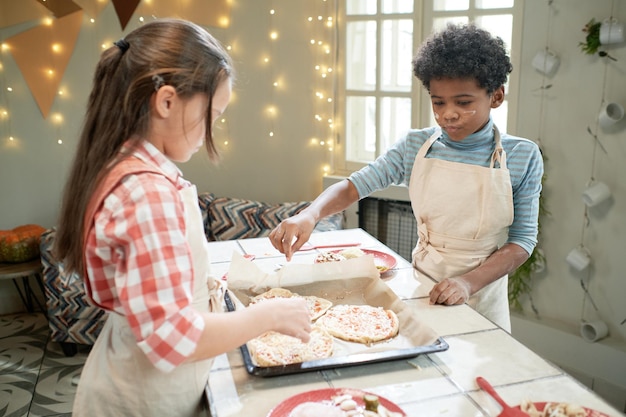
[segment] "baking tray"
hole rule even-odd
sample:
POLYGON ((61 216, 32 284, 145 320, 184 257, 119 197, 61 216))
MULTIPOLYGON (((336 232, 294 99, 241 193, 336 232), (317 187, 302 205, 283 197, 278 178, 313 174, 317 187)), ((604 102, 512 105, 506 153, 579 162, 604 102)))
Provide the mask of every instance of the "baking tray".
MULTIPOLYGON (((444 351, 448 349, 449 345, 443 338, 439 337, 432 344, 407 348, 361 353, 356 353, 340 356, 332 356, 328 358, 317 360, 285 365, 261 367, 255 364, 246 344, 240 347, 245 367, 249 374, 264 377, 269 377, 344 367, 415 357, 421 354, 444 351)), ((236 307, 228 291, 226 291, 224 298, 228 311, 235 311, 236 307)))

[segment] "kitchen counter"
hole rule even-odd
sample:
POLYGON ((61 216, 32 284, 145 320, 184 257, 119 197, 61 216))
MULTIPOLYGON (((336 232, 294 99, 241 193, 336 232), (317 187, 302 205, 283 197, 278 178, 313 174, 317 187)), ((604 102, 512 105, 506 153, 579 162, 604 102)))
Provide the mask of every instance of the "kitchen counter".
MULTIPOLYGON (((561 369, 545 360, 467 305, 453 306, 430 305, 428 297, 433 281, 416 273, 410 263, 360 228, 312 234, 310 241, 314 245, 360 242, 362 249, 372 249, 388 253, 396 257, 398 263, 394 271, 383 279, 406 304, 415 308, 419 315, 450 346, 446 351, 423 354, 413 358, 273 377, 261 377, 248 374, 239 349, 217 357, 212 369, 207 393, 213 400, 213 411, 219 417, 235 416, 264 417, 278 404, 294 395, 323 388, 357 388, 377 394, 399 405, 408 416, 497 416, 502 408, 475 384, 476 376, 483 376, 508 404, 517 405, 526 400, 537 402, 567 402, 581 405, 613 417, 624 417, 621 413, 561 369)), ((233 252, 255 255, 255 265, 269 272, 285 263, 285 257, 274 249, 267 238, 233 241, 209 242, 213 276, 220 277, 228 271, 233 252)), ((292 259, 291 263, 312 263, 319 252, 327 249, 299 252, 292 259)))

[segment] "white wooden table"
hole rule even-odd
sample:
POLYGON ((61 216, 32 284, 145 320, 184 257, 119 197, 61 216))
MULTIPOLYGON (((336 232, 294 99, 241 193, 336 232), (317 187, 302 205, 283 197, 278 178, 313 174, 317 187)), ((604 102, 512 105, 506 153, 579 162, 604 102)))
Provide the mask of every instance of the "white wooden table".
MULTIPOLYGON (((453 306, 430 305, 427 296, 434 283, 428 278, 419 276, 409 263, 373 237, 359 228, 313 234, 310 240, 313 244, 349 242, 361 242, 361 248, 374 249, 394 255, 398 260, 396 271, 384 281, 408 304, 417 308, 421 317, 449 344, 449 349, 442 352, 423 354, 414 358, 267 378, 250 375, 244 366, 240 349, 218 356, 212 370, 209 383, 213 405, 218 417, 237 416, 264 417, 277 405, 291 396, 315 389, 349 387, 373 392, 399 405, 408 416, 497 416, 502 408, 476 385, 475 378, 481 375, 492 384, 505 401, 512 405, 519 405, 523 400, 571 402, 617 417, 624 416, 579 382, 523 345, 506 332, 467 305, 453 306)), ((263 269, 274 270, 277 264, 285 263, 285 258, 271 246, 267 238, 210 243, 213 276, 220 277, 228 270, 233 251, 255 255, 255 263, 263 269)), ((309 251, 296 254, 291 262, 311 263, 319 251, 309 251)))

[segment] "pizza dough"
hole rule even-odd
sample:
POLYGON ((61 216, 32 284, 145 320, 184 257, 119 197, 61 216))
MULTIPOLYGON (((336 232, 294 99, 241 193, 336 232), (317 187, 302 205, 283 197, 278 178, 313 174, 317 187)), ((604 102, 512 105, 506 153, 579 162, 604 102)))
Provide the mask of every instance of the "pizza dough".
POLYGON ((333 336, 343 340, 365 344, 369 344, 389 339, 394 337, 398 334, 399 328, 399 321, 397 315, 391 310, 386 310, 381 307, 375 307, 367 305, 348 305, 344 304, 331 307, 323 316, 318 319, 317 324, 325 329, 333 336))
POLYGON ((345 259, 348 259, 338 252, 325 252, 321 253, 316 257, 314 262, 317 263, 338 262, 337 261, 347 260, 345 259))
POLYGON ((325 314, 333 305, 331 301, 320 297, 314 296, 302 296, 307 301, 312 322, 325 314))
POLYGON ((310 316, 312 321, 316 320, 324 314, 332 305, 332 301, 316 296, 302 296, 287 289, 283 288, 273 288, 261 294, 251 298, 250 304, 258 303, 264 300, 275 298, 286 298, 297 297, 305 299, 308 305, 310 316))
POLYGON ((284 288, 273 288, 263 293, 250 298, 250 304, 258 303, 268 299, 297 297, 305 299, 308 304, 311 320, 316 322, 310 334, 310 339, 309 343, 303 343, 300 339, 271 331, 251 340, 247 344, 251 356, 256 365, 261 367, 285 365, 327 358, 333 354, 333 336, 346 341, 369 344, 389 339, 397 335, 399 330, 399 321, 397 316, 393 311, 367 305, 341 305, 333 306, 331 301, 317 296, 303 296, 284 288))
POLYGON ((300 339, 282 334, 274 331, 267 332, 257 338, 250 340, 247 344, 251 355, 256 364, 263 367, 284 365, 327 358, 331 356, 333 352, 333 340, 331 335, 323 329, 314 326, 310 334, 310 339, 308 343, 303 343, 300 339))
POLYGON ((276 298, 288 298, 293 297, 294 293, 287 289, 278 287, 277 288, 273 288, 259 295, 252 297, 250 301, 251 304, 264 300, 276 298))
MULTIPOLYGON (((315 263, 321 263, 334 262, 357 258, 367 255, 367 253, 362 250, 358 248, 349 248, 339 251, 332 251, 320 253, 314 260, 315 263)), ((387 272, 390 268, 386 265, 376 264, 375 266, 381 274, 387 272)))

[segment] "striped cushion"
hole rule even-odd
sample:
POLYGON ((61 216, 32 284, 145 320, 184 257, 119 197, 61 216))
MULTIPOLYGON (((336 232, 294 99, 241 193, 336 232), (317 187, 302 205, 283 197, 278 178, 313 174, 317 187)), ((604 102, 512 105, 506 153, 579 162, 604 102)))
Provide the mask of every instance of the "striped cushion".
POLYGON ((311 202, 291 202, 276 204, 269 204, 261 202, 227 197, 218 197, 211 201, 208 208, 209 234, 209 240, 228 240, 250 238, 267 236, 273 228, 279 224, 282 220, 295 214, 308 206, 311 202))
POLYGON ((65 277, 62 267, 54 257, 52 253, 56 229, 52 228, 42 234, 40 247, 41 259, 43 267, 43 276, 49 324, 51 332, 51 340, 58 342, 68 342, 91 345, 94 343, 106 320, 107 313, 93 304, 86 294, 82 278, 78 275, 73 273, 71 277, 65 277))
POLYGON ((203 222, 204 230, 206 237, 208 241, 215 240, 211 237, 210 228, 209 207, 216 197, 213 193, 201 193, 198 195, 199 205, 203 222))

